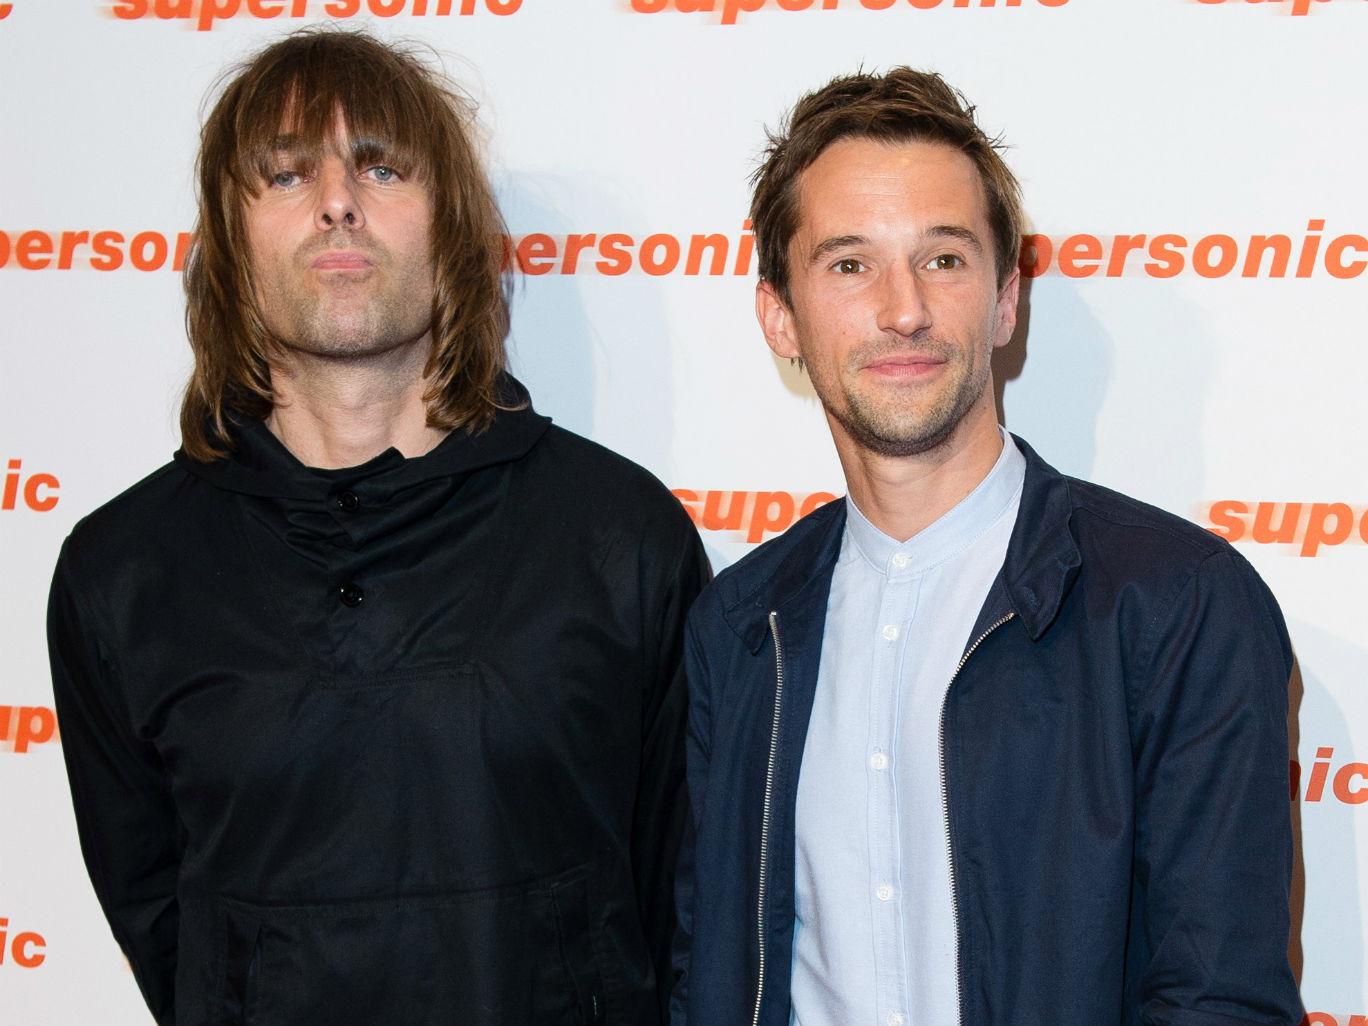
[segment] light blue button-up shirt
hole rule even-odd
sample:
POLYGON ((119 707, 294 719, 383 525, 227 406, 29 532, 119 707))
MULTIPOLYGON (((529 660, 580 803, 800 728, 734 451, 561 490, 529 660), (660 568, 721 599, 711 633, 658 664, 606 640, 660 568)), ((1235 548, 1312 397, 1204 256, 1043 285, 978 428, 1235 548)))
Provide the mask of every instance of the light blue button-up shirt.
POLYGON ((911 539, 901 544, 871 524, 847 497, 847 524, 832 582, 815 697, 800 770, 796 825, 796 916, 792 984, 793 1023, 797 1026, 952 1026, 958 1022, 957 936, 952 899, 948 829, 943 807, 940 756, 940 715, 944 698, 990 586, 1002 566, 1019 505, 1026 461, 1005 431, 1003 452, 988 475, 970 495, 911 539))

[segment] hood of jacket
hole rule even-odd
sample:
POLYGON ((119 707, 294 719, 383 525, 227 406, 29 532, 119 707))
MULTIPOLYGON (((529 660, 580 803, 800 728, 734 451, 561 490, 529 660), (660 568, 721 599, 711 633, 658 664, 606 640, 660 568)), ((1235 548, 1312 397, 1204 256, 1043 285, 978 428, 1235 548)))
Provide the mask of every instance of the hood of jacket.
POLYGON ((284 516, 284 531, 292 544, 324 542, 355 549, 421 520, 454 495, 461 482, 479 470, 520 460, 539 442, 552 421, 534 411, 526 387, 506 373, 500 390, 504 406, 483 431, 454 430, 425 455, 407 458, 392 446, 361 465, 336 469, 308 468, 260 421, 241 417, 233 421, 235 447, 230 456, 208 463, 197 461, 181 450, 174 454, 175 463, 189 474, 217 488, 256 499, 255 508, 284 516))

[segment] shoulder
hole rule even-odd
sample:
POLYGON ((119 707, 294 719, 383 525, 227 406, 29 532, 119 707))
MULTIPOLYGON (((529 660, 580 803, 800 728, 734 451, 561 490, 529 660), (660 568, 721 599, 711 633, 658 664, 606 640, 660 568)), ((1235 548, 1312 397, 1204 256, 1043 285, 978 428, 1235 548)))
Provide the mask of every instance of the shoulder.
POLYGON ((1071 526, 1080 548, 1085 574, 1093 581, 1105 581, 1109 590, 1128 591, 1153 605, 1153 615, 1187 617, 1194 605, 1215 605, 1232 611, 1243 608, 1248 616, 1269 617, 1281 630, 1282 618, 1275 599, 1252 565, 1228 541, 1181 517, 1111 489, 1076 479, 1064 478, 1071 497, 1071 526))
POLYGON ((175 461, 171 461, 83 517, 74 525, 63 549, 77 566, 93 569, 115 562, 123 554, 157 547, 158 539, 174 528, 174 520, 184 513, 184 489, 193 486, 194 479, 175 461))
POLYGON ((51 599, 68 594, 90 619, 85 626, 93 630, 111 629, 119 620, 123 602, 116 597, 125 592, 129 582, 147 579, 160 580, 179 559, 174 550, 176 541, 185 537, 188 511, 194 506, 186 491, 196 489, 195 480, 176 462, 168 463, 77 521, 62 546, 53 575, 51 599))
POLYGON ((1098 485, 1069 480, 1073 501, 1073 530, 1081 552, 1084 593, 1084 629, 1095 632, 1111 623, 1139 671, 1128 678, 1131 687, 1152 690, 1152 702, 1181 702, 1179 689, 1155 684, 1156 680, 1186 681, 1183 687, 1202 703, 1217 703, 1223 691, 1244 700, 1258 693, 1270 700, 1267 710, 1285 709, 1286 684, 1295 662, 1285 620, 1276 598, 1250 562, 1224 539, 1180 517, 1098 485))
POLYGON ((532 490, 536 499, 555 500, 569 518, 578 516, 618 532, 626 530, 647 542, 663 543, 677 549, 685 543, 697 544, 697 533, 683 506, 663 483, 648 470, 604 446, 553 424, 549 427, 532 452, 531 470, 535 473, 532 490))
POLYGON ((743 600, 769 582, 785 568, 796 562, 807 562, 817 557, 833 529, 843 523, 845 499, 838 499, 822 506, 802 518, 782 534, 760 545, 719 575, 713 586, 719 593, 728 597, 734 602, 743 600))
POLYGON ((760 545, 720 573, 703 592, 695 607, 694 617, 698 629, 721 624, 727 612, 741 606, 781 576, 796 568, 801 572, 811 567, 835 539, 839 539, 839 529, 844 524, 845 502, 843 498, 825 504, 802 518, 782 534, 760 545))
POLYGON ((1227 542, 1194 523, 1158 507, 1109 488, 1079 479, 1064 477, 1063 481, 1069 492, 1072 523, 1078 538, 1090 548, 1095 556, 1109 559, 1148 560, 1193 570, 1215 554, 1235 554, 1227 542))
POLYGON ((1044 541, 1046 552, 1055 555, 1061 551, 1055 541, 1060 527, 1066 526, 1081 554, 1084 566, 1134 568, 1147 564, 1193 568, 1214 554, 1229 548, 1223 539, 1172 513, 1105 486, 1063 474, 1050 465, 1021 437, 1011 436, 1025 459, 1025 477, 1012 548, 1019 550, 1035 550, 1044 541))

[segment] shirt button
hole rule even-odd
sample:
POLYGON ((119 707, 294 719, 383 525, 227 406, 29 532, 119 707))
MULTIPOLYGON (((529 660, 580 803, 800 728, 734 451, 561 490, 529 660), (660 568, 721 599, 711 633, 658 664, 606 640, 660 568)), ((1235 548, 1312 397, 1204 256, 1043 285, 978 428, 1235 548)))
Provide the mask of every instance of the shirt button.
POLYGON ((334 502, 336 507, 345 512, 354 512, 360 507, 360 501, 358 496, 352 491, 343 491, 336 496, 334 502))
POLYGON ((894 1012, 888 1015, 886 1020, 889 1026, 903 1026, 906 1020, 902 1013, 894 1012))
MULTIPOLYGON (((908 562, 908 557, 905 553, 899 552, 893 556, 892 561, 895 567, 902 568, 906 566, 908 562)), ((896 1015, 899 1013, 893 1013, 896 1015)))
POLYGON ((894 888, 889 884, 882 884, 876 890, 876 895, 880 901, 886 902, 892 900, 894 893, 894 888))
POLYGON ((884 639, 891 641, 895 640, 898 635, 898 629, 896 625, 888 624, 883 627, 881 632, 884 639))
POLYGON ((364 592, 360 587, 353 583, 349 583, 338 588, 338 597, 343 604, 349 607, 355 607, 360 605, 364 599, 364 592))
POLYGON ((871 757, 869 761, 870 766, 875 770, 881 771, 887 768, 888 764, 888 758, 883 752, 876 752, 871 757))

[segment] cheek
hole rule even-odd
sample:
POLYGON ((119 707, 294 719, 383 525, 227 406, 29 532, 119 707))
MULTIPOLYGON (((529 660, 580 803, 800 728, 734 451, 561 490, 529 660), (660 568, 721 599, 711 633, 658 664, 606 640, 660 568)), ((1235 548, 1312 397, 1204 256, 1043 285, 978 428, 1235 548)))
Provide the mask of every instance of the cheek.
POLYGON ((810 335, 815 345, 824 351, 828 360, 833 363, 840 363, 845 352, 872 332, 873 316, 855 299, 841 299, 813 310, 810 335))
POLYGON ((276 268, 282 263, 281 251, 282 247, 283 227, 277 218, 272 218, 263 214, 257 214, 246 217, 245 225, 252 266, 259 268, 276 268))
POLYGON ((398 229, 391 237, 394 257, 401 259, 408 268, 410 275, 415 277, 430 276, 434 269, 433 252, 433 235, 432 226, 428 218, 409 215, 398 225, 398 229))
POLYGON ((948 289, 928 301, 932 324, 948 337, 976 343, 992 338, 1000 322, 999 311, 995 293, 986 294, 977 289, 948 289))
POLYGON ((848 316, 848 312, 828 311, 824 312, 812 311, 807 318, 795 321, 798 345, 805 361, 810 367, 817 367, 816 374, 823 377, 832 377, 840 375, 852 347, 861 337, 856 325, 848 316))

